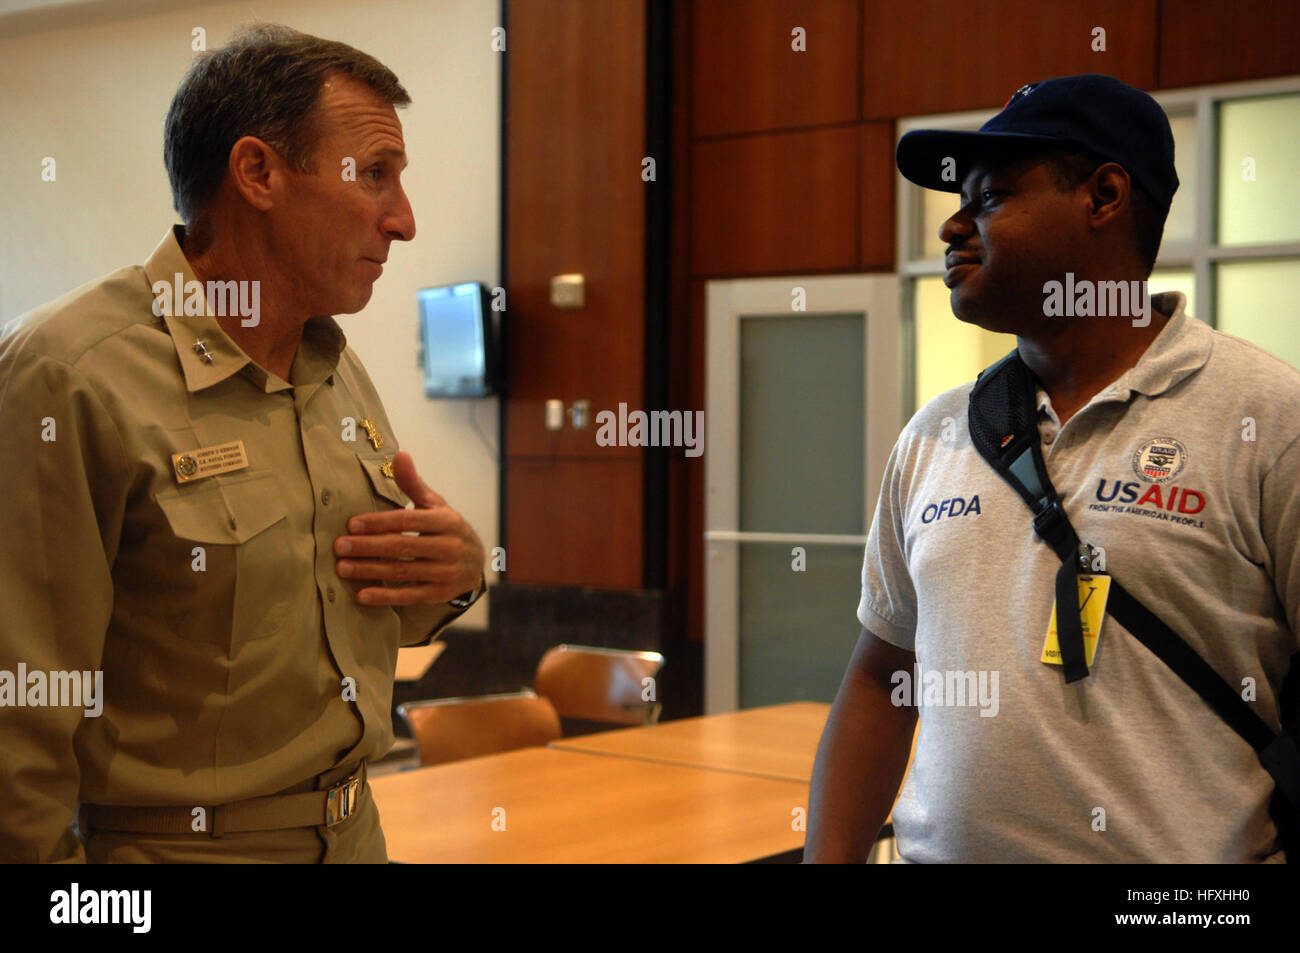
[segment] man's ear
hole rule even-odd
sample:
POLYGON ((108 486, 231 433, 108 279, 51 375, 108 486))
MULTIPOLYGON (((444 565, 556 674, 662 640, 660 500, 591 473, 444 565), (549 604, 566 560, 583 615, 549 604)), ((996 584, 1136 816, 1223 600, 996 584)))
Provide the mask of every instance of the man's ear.
POLYGON ((1108 162, 1098 167, 1091 176, 1087 184, 1089 195, 1089 225, 1095 228, 1105 227, 1129 205, 1132 185, 1131 180, 1125 170, 1118 163, 1108 162))
POLYGON ((269 211, 275 205, 275 191, 282 183, 287 171, 286 164, 276 151, 261 139, 253 136, 244 136, 232 146, 228 162, 228 175, 231 186, 249 204, 260 211, 269 211))

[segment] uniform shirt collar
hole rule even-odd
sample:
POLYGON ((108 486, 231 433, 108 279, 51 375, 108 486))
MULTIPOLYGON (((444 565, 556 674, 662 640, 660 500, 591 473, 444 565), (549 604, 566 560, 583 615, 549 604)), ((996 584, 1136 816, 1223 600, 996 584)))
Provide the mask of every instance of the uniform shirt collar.
POLYGON ((188 391, 194 392, 216 384, 237 373, 242 373, 267 393, 332 380, 340 355, 346 346, 346 337, 332 316, 311 317, 306 323, 291 372, 292 382, 285 382, 258 365, 234 342, 210 313, 205 294, 199 315, 184 314, 185 289, 189 282, 198 280, 181 247, 185 229, 178 225, 170 229, 143 266, 151 291, 161 282, 167 286, 168 308, 154 308, 165 312, 161 316, 172 339, 188 391), (182 305, 179 309, 171 306, 178 294, 182 305))
MULTIPOLYGON (((1186 296, 1181 292, 1165 292, 1151 296, 1152 307, 1171 317, 1136 363, 1093 399, 1126 401, 1134 391, 1152 397, 1159 395, 1203 367, 1210 355, 1213 332, 1207 325, 1186 313, 1186 296)), ((1055 421, 1055 414, 1046 391, 1040 385, 1036 389, 1038 417, 1055 421)))

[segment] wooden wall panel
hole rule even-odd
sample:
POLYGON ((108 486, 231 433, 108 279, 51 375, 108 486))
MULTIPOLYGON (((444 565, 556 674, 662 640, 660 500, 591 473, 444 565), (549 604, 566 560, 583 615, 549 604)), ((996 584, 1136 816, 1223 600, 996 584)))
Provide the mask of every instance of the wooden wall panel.
POLYGON ((512 584, 524 583, 615 588, 640 588, 642 584, 642 465, 639 459, 584 460, 510 457, 506 471, 506 490, 509 500, 509 518, 506 529, 507 578, 512 584))
POLYGON ((794 273, 856 268, 859 256, 857 229, 859 132, 855 126, 844 126, 805 132, 772 134, 695 142, 691 167, 692 275, 699 276, 794 273))
POLYGON ((1293 0, 1256 0, 1227 4, 1217 0, 1166 0, 1161 9, 1160 63, 1158 82, 1161 87, 1209 84, 1300 73, 1300 4, 1293 0))
POLYGON ((693 132, 697 137, 854 121, 858 114, 860 0, 708 0, 692 6, 693 132), (792 32, 798 26, 804 30, 805 50, 794 51, 792 32))
POLYGON ((596 0, 510 0, 508 11, 506 190, 507 385, 503 477, 508 582, 540 585, 639 588, 643 583, 643 450, 595 445, 595 414, 623 402, 637 410, 645 400, 645 185, 641 178, 646 132, 646 9, 643 3, 596 0), (546 399, 589 400, 593 420, 587 429, 545 430, 543 408, 546 399), (549 303, 550 277, 571 271, 586 275, 586 303, 581 310, 560 311, 549 303))
POLYGON ((901 3, 896 0, 865 0, 863 55, 863 118, 871 119, 1000 107, 1021 84, 1059 76, 1089 72, 1106 73, 1145 90, 1155 87, 1156 0, 1090 0, 1086 3, 1043 3, 1038 0, 928 0, 924 3, 901 3), (1093 27, 1106 29, 1106 52, 1091 51, 1093 27))
POLYGON ((861 265, 864 270, 893 271, 895 264, 895 210, 896 178, 899 174, 894 163, 895 141, 894 123, 889 121, 864 124, 860 127, 861 135, 860 195, 861 265))
POLYGON ((645 147, 645 8, 639 3, 608 3, 597 0, 514 0, 510 3, 507 138, 507 237, 508 348, 507 451, 513 455, 591 453, 594 441, 593 431, 545 431, 542 406, 547 398, 590 399, 592 410, 616 408, 619 400, 638 408, 644 399, 644 263, 645 187, 640 176, 645 147), (586 275, 586 306, 576 311, 559 311, 549 304, 549 283, 552 275, 577 271, 586 275))

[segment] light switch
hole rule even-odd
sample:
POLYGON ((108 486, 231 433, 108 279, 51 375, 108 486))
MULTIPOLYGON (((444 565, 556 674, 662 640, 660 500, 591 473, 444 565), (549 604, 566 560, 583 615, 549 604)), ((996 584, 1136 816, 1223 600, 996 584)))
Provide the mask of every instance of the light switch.
POLYGON ((552 306, 558 309, 572 310, 583 308, 585 303, 585 275, 578 273, 556 275, 552 277, 550 287, 550 299, 552 306))
POLYGON ((548 399, 545 403, 545 426, 547 430, 556 431, 563 429, 564 423, 564 406, 562 401, 558 399, 548 399))

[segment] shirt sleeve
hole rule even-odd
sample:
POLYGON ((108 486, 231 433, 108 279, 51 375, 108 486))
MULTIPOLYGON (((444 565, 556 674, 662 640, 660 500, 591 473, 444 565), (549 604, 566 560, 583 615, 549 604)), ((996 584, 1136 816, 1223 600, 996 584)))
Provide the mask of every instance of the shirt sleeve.
POLYGON ((891 452, 886 468, 864 554, 861 594, 857 615, 863 627, 874 635, 895 646, 910 651, 915 651, 916 595, 904 551, 904 502, 902 498, 902 448, 904 439, 900 438, 891 452))
POLYGON ((411 647, 427 645, 437 633, 465 611, 445 604, 433 605, 419 604, 395 607, 401 620, 401 629, 399 640, 399 647, 411 647))
MULTIPOLYGON (((0 433, 4 434, 8 458, 0 469, 0 504, 5 516, 0 545, 0 668, 13 678, 0 710, 0 860, 7 862, 85 861, 82 846, 68 826, 77 809, 80 779, 76 742, 84 719, 102 714, 104 698, 97 698, 98 713, 88 704, 56 705, 48 692, 41 703, 18 697, 20 670, 31 685, 32 673, 79 672, 89 691, 101 669, 105 639, 113 608, 112 568, 124 519, 129 472, 118 428, 88 381, 70 365, 23 348, 21 334, 0 342, 0 433)), ((113 692, 100 678, 104 694, 113 692)))
MULTIPOLYGON (((433 605, 423 604, 397 607, 402 624, 399 640, 400 647, 413 647, 426 645, 443 629, 466 611, 470 607, 458 608, 445 603, 433 605)), ((477 594, 472 605, 478 601, 486 590, 486 581, 483 575, 477 588, 477 594)))
POLYGON ((1264 476, 1261 486, 1261 531, 1271 557, 1274 587, 1293 637, 1289 651, 1293 652, 1300 648, 1296 640, 1300 635, 1300 491, 1300 435, 1287 446, 1264 476))

